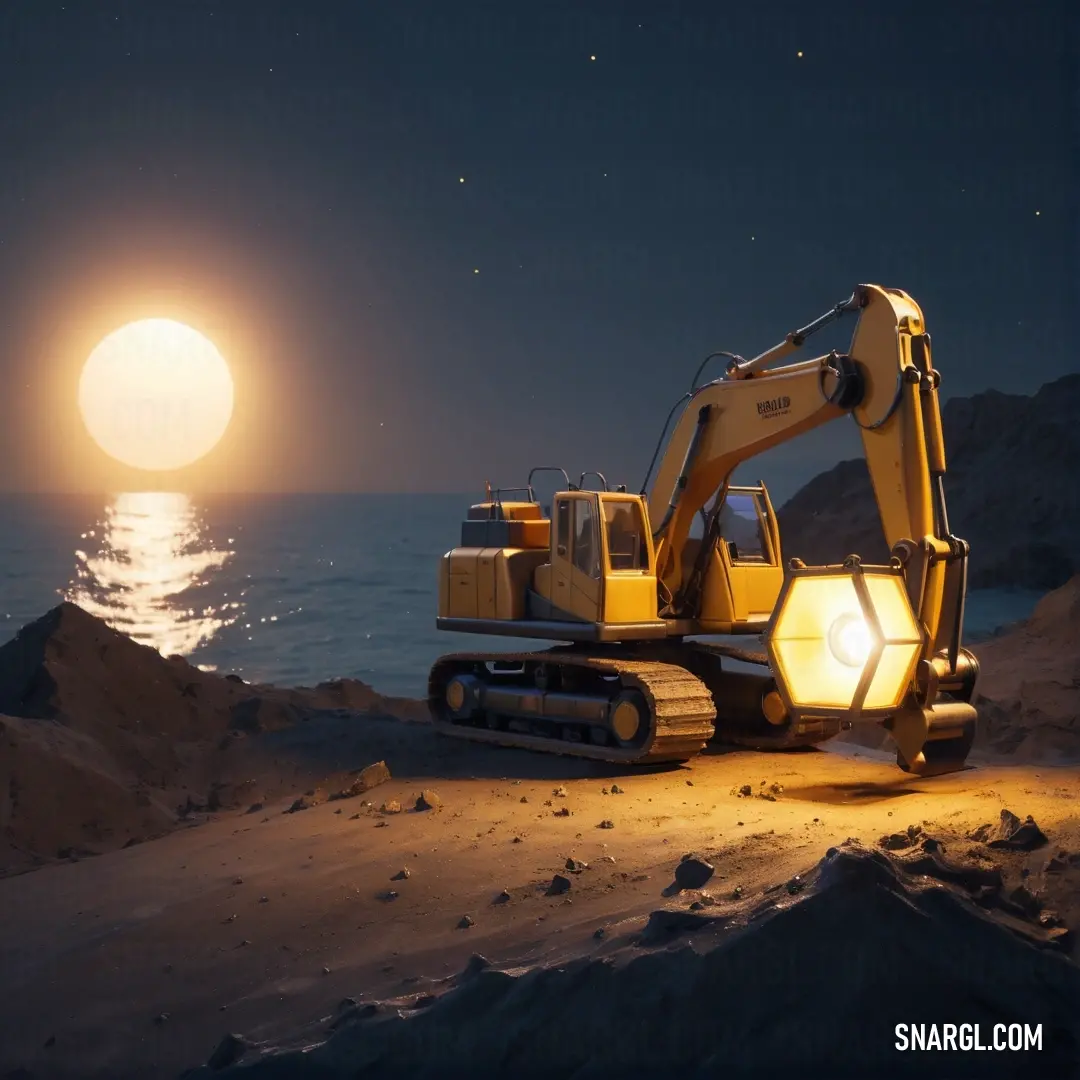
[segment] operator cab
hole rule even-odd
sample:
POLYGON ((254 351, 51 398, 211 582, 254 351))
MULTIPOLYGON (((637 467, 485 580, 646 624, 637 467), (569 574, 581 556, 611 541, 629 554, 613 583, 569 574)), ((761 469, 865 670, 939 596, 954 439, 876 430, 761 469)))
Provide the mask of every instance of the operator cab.
POLYGON ((577 489, 557 493, 553 499, 551 532, 554 539, 549 562, 537 567, 526 604, 531 618, 555 621, 583 621, 608 624, 652 622, 657 619, 655 557, 642 497, 621 491, 598 491, 577 489))

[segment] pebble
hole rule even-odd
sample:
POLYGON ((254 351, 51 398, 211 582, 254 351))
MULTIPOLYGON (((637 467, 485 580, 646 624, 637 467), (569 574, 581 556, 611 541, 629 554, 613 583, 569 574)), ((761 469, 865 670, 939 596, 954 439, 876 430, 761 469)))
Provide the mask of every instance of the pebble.
POLYGON ((436 810, 441 808, 442 804, 441 799, 437 793, 430 789, 424 789, 416 799, 415 808, 418 811, 436 810))
POLYGON ((462 917, 457 925, 459 929, 466 929, 472 927, 474 924, 474 920, 467 914, 462 917))
POLYGON ((571 887, 571 880, 560 873, 553 876, 547 890, 547 895, 560 895, 566 893, 571 887))

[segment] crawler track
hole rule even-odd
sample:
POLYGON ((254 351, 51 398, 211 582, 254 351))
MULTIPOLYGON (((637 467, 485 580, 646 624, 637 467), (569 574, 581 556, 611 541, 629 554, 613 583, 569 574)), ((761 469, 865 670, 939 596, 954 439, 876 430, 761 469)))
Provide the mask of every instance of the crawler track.
POLYGON ((429 704, 435 729, 451 736, 511 747, 517 747, 622 764, 639 764, 686 761, 701 751, 714 734, 716 711, 711 691, 701 680, 681 665, 610 653, 594 654, 561 647, 535 652, 509 653, 461 653, 444 656, 433 666, 429 678, 429 704), (647 708, 643 729, 632 745, 621 744, 609 725, 594 717, 586 722, 575 716, 557 714, 559 694, 531 689, 530 708, 507 712, 478 708, 468 717, 455 717, 446 700, 448 684, 457 676, 474 676, 491 688, 533 689, 538 664, 562 690, 572 689, 576 701, 589 701, 601 717, 609 703, 624 691, 638 692, 647 708), (488 665, 518 665, 519 671, 490 670, 488 665))

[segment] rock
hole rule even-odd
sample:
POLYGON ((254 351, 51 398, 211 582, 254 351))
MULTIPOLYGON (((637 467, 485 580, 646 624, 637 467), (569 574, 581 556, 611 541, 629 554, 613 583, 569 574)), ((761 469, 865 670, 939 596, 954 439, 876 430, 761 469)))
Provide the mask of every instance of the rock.
POLYGON ((675 869, 675 881, 681 889, 701 889, 710 879, 714 873, 715 867, 705 860, 695 856, 690 856, 683 859, 675 869))
POLYGON ((601 829, 614 829, 614 823, 609 819, 604 819, 599 823, 597 827, 601 829))
POLYGON ((378 895, 378 899, 388 902, 392 901, 398 898, 399 895, 397 891, 391 889, 389 890, 385 890, 378 895))
POLYGON ((473 978, 481 972, 489 968, 491 963, 487 958, 480 954, 474 953, 470 957, 459 976, 459 981, 466 981, 473 978))
POLYGON ((606 935, 606 930, 603 926, 594 931, 593 938, 598 940, 603 939, 606 935))
POLYGON ((694 900, 689 906, 690 911, 699 911, 704 909, 705 904, 698 900, 694 900))
POLYGON ((742 797, 748 797, 752 796, 753 792, 751 785, 745 784, 739 788, 738 794, 742 797))
POLYGON ((1071 862, 1070 855, 1066 850, 1062 849, 1048 859, 1043 868, 1045 873, 1057 874, 1066 870, 1071 862))
POLYGON ((588 869, 588 863, 568 857, 565 864, 565 869, 574 873, 579 873, 584 870, 588 869))
POLYGON ((244 882, 243 878, 238 876, 239 877, 234 878, 233 883, 234 886, 238 886, 243 884, 244 882))
POLYGON ((159 1026, 163 1025, 168 1021, 170 1014, 166 1012, 163 1012, 154 1017, 154 1023, 159 1026))
POLYGON ((320 798, 313 790, 294 800, 292 804, 283 812, 288 813, 293 813, 311 808, 319 804, 320 798))
POLYGON ((560 873, 553 876, 553 877, 546 891, 546 895, 562 895, 569 891, 571 887, 571 880, 560 873))
POLYGON ((343 1009, 329 1026, 329 1030, 332 1032, 350 1023, 372 1017, 379 1012, 379 1004, 372 1002, 361 1004, 354 1004, 343 1009))
POLYGON ((571 816, 571 812, 568 807, 563 807, 553 812, 553 816, 566 817, 571 816))
POLYGON ((269 901, 269 897, 265 895, 259 897, 259 904, 268 903, 269 901))
POLYGON ((886 850, 892 851, 901 850, 912 846, 912 840, 910 836, 906 833, 896 833, 881 837, 879 841, 879 845, 886 850))
POLYGON ((786 889, 789 894, 794 895, 802 891, 805 886, 805 883, 800 875, 796 875, 787 882, 786 889))
POLYGON ((613 782, 610 789, 612 795, 625 793, 623 789, 613 782))
POLYGON ((1006 809, 1001 810, 1001 820, 994 838, 987 843, 989 847, 1013 850, 1032 851, 1048 843, 1047 839, 1030 815, 1023 821, 1006 809))
MULTIPOLYGON (((384 820, 376 822, 375 827, 380 827, 380 828, 388 826, 388 822, 384 820)), ((397 811, 386 811, 389 812, 400 812, 400 806, 397 811)))
POLYGON ((560 786, 555 788, 552 793, 554 797, 564 798, 567 797, 567 791, 564 786, 560 786))
POLYGON ((386 814, 400 814, 402 809, 399 800, 389 800, 380 805, 380 812, 386 814))
POLYGON ((989 824, 985 824, 968 833, 968 839, 977 842, 987 842, 994 834, 995 830, 995 826, 989 824))
POLYGON ((764 800, 769 801, 776 802, 776 795, 770 792, 764 791, 758 793, 758 797, 764 800))
POLYGON ((529 799, 525 796, 521 796, 519 801, 523 804, 527 804, 529 799))
POLYGON ((442 807, 441 799, 435 791, 428 789, 424 789, 416 799, 415 804, 415 810, 420 811, 436 810, 442 807))
POLYGON ((510 893, 505 888, 494 898, 493 903, 498 904, 503 904, 509 902, 511 898, 510 893))
POLYGON ((1024 885, 1019 885, 1010 892, 1007 899, 1029 917, 1037 915, 1042 907, 1041 900, 1024 885))
POLYGON ((647 946, 666 944, 671 938, 715 925, 718 917, 711 915, 703 915, 697 912, 662 909, 650 913, 646 925, 639 938, 640 945, 647 946))
POLYGON ((459 921, 457 925, 458 929, 466 929, 471 927, 474 925, 474 921, 470 916, 466 914, 459 921))
POLYGON ((261 802, 254 802, 248 807, 247 813, 254 813, 262 811, 264 808, 264 804, 261 802))
POLYGON ((322 972, 324 975, 328 975, 331 973, 331 969, 327 966, 322 967, 322 972))
POLYGON ((407 880, 410 876, 410 872, 407 868, 403 868, 391 877, 391 880, 407 880))
POLYGON ((384 760, 363 768, 352 782, 345 788, 330 795, 330 800, 337 800, 350 798, 358 796, 391 779, 390 771, 384 760))

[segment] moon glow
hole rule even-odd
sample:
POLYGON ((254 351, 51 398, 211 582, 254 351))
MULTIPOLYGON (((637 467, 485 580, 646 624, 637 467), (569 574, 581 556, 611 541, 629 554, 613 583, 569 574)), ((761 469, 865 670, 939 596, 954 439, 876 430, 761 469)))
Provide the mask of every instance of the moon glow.
POLYGON ((190 326, 169 319, 147 319, 125 325, 104 338, 94 349, 83 367, 78 390, 79 409, 88 432, 101 449, 116 460, 139 469, 157 471, 182 468, 202 458, 216 446, 229 426, 234 406, 234 385, 228 366, 212 342, 190 326))

